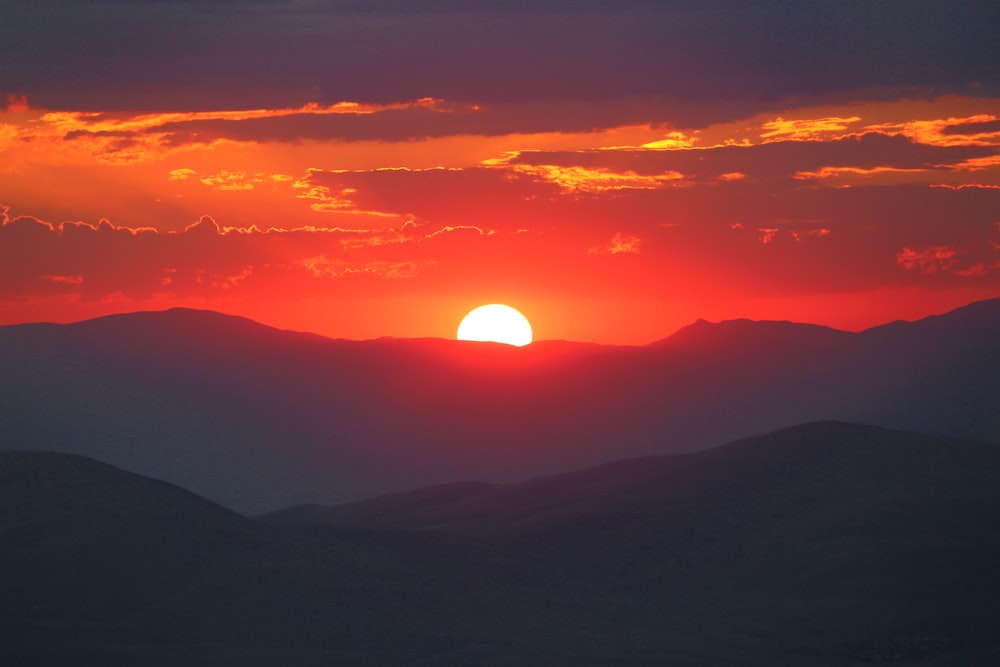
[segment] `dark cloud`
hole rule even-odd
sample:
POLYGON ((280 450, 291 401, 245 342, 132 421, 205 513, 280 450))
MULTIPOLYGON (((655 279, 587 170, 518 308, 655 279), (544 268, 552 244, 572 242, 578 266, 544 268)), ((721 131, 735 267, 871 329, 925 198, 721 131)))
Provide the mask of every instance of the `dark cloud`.
POLYGON ((981 133, 996 133, 1000 132, 1000 120, 990 120, 992 121, 970 122, 948 125, 942 128, 942 133, 948 135, 967 135, 981 133))
POLYGON ((165 293, 181 296, 237 288, 246 282, 262 279, 253 272, 267 268, 289 274, 304 273, 305 269, 296 261, 324 251, 332 257, 342 254, 333 234, 314 234, 309 245, 293 238, 275 240, 262 233, 223 233, 212 218, 204 217, 181 233, 161 233, 154 230, 120 227, 103 220, 96 225, 79 222, 67 222, 56 225, 25 216, 8 219, 5 214, 0 230, 0 299, 14 299, 55 292, 78 293, 82 299, 101 299, 118 293, 138 300, 165 293))
POLYGON ((117 226, 104 220, 95 225, 77 221, 54 224, 29 216, 9 217, 9 209, 0 205, 0 301, 15 301, 57 294, 70 295, 89 302, 119 296, 138 301, 167 296, 173 298, 243 295, 247 298, 329 296, 331 290, 349 289, 352 299, 395 290, 384 282, 405 279, 434 280, 434 272, 443 272, 447 279, 468 281, 492 275, 526 249, 515 234, 491 234, 488 229, 471 225, 437 225, 410 223, 379 229, 308 228, 259 230, 250 228, 222 228, 211 216, 204 216, 177 233, 117 226), (336 281, 349 282, 349 286, 339 286, 336 281))
POLYGON ((995 95, 998 80, 1000 5, 990 0, 942 3, 930 0, 872 2, 772 1, 566 2, 412 3, 399 1, 262 3, 78 2, 50 0, 4 4, 5 39, 0 42, 0 90, 27 94, 31 103, 48 108, 217 108, 297 105, 309 101, 332 102, 346 99, 385 102, 426 97, 492 102, 562 99, 592 100, 664 94, 678 99, 728 102, 860 92, 871 87, 911 88, 932 92, 973 89, 995 95))
POLYGON ((498 136, 519 133, 584 132, 628 125, 662 123, 665 118, 690 120, 689 126, 701 126, 719 117, 698 105, 681 105, 667 98, 575 102, 550 101, 527 104, 488 104, 475 106, 420 104, 368 113, 349 114, 302 112, 279 116, 244 119, 209 119, 173 121, 149 128, 150 133, 165 133, 170 144, 206 143, 219 138, 246 141, 275 141, 292 142, 302 140, 378 141, 400 141, 458 135, 498 136))

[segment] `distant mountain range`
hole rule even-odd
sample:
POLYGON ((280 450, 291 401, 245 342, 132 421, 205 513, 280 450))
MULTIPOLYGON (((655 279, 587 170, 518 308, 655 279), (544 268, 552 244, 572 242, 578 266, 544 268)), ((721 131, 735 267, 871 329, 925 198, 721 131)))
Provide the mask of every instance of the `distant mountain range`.
POLYGON ((293 508, 250 520, 173 486, 74 455, 45 452, 0 452, 0 653, 10 665, 593 665, 786 665, 798 667, 887 663, 918 666, 998 664, 1000 650, 1000 444, 819 421, 695 453, 620 461, 576 472, 515 483, 443 485, 340 506, 293 508))
POLYGON ((912 323, 898 322, 857 333, 786 322, 697 322, 662 341, 643 347, 617 347, 545 341, 522 348, 435 339, 348 341, 277 330, 241 318, 184 309, 112 316, 69 325, 33 324, 0 327, 0 450, 48 450, 79 454, 179 485, 238 512, 261 513, 303 503, 332 504, 393 491, 459 480, 508 482, 626 458, 701 450, 743 436, 816 420, 844 420, 912 431, 1000 441, 1000 301, 992 299, 912 323))

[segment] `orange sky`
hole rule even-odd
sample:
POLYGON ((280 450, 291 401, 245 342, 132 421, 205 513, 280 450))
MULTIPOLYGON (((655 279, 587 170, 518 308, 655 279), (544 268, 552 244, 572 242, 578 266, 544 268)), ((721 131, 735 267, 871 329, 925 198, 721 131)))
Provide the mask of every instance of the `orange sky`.
POLYGON ((451 97, 436 95, 455 88, 429 76, 421 97, 388 85, 377 95, 344 97, 316 88, 313 100, 289 93, 283 106, 273 86, 257 98, 267 104, 228 106, 192 84, 189 106, 121 84, 125 97, 54 93, 28 76, 0 82, 8 103, 0 116, 0 322, 69 321, 115 312, 194 305, 247 316, 269 324, 347 338, 453 336, 463 314, 480 303, 508 302, 530 318, 537 338, 640 344, 661 338, 695 319, 792 319, 855 329, 899 318, 911 319, 1000 294, 1000 97, 974 80, 950 90, 887 85, 722 99, 686 98, 671 90, 613 91, 605 95, 476 94, 478 85, 451 97))

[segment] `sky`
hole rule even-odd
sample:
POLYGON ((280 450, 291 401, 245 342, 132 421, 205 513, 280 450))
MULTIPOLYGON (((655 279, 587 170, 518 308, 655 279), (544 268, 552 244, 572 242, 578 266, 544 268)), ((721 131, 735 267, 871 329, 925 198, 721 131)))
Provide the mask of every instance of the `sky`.
POLYGON ((789 319, 855 330, 897 319, 914 319, 1000 294, 1000 3, 994 1, 564 0, 547 1, 276 0, 252 2, 0 0, 0 324, 39 321, 68 322, 113 313, 187 306, 246 316, 267 324, 343 338, 452 337, 466 311, 495 301, 516 307, 530 319, 537 338, 645 345, 697 319, 789 319))

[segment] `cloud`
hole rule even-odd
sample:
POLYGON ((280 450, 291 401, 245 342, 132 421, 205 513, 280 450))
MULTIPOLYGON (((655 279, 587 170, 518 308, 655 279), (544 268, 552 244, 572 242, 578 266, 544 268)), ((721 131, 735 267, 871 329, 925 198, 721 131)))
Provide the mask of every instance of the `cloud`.
POLYGON ((86 300, 105 299, 117 294, 140 299, 160 295, 182 296, 245 289, 269 291, 271 281, 309 293, 320 289, 315 280, 359 276, 398 279, 411 278, 438 265, 438 261, 419 248, 421 243, 434 243, 433 239, 474 229, 467 227, 431 228, 410 223, 398 229, 366 230, 299 228, 262 230, 255 228, 224 227, 207 214, 177 233, 117 226, 103 219, 97 226, 81 222, 50 223, 28 216, 9 217, 9 209, 3 206, 0 230, 0 301, 55 293, 74 294, 86 300), (386 255, 382 247, 400 248, 386 255))
POLYGON ((681 2, 566 2, 402 3, 392 0, 361 2, 189 3, 161 2, 72 3, 65 0, 41 0, 28 6, 13 2, 4 15, 10 39, 6 67, 8 86, 50 108, 94 108, 100 102, 122 108, 166 107, 180 95, 200 108, 242 108, 335 98, 386 102, 425 96, 481 102, 639 97, 677 90, 677 98, 718 102, 716 109, 730 110, 747 101, 816 96, 880 95, 883 87, 919 90, 950 90, 993 86, 999 54, 993 32, 1000 15, 994 2, 966 2, 960 10, 932 0, 897 3, 746 3, 730 0, 704 5, 681 2))
POLYGON ((627 254, 638 254, 642 243, 639 237, 632 235, 616 232, 607 244, 593 247, 588 250, 588 255, 599 255, 608 254, 612 255, 627 254))
MULTIPOLYGON (((50 152, 62 156, 69 154, 87 155, 99 163, 119 165, 158 161, 196 149, 211 151, 224 143, 298 142, 307 139, 356 141, 406 139, 412 134, 418 134, 427 117, 446 116, 459 110, 459 106, 435 99, 422 98, 412 101, 378 105, 353 102, 339 102, 323 106, 311 102, 302 106, 235 110, 140 113, 77 111, 34 111, 26 120, 22 109, 15 107, 3 112, 22 122, 5 126, 18 141, 31 144, 37 153, 50 152), (350 128, 371 128, 359 133, 350 128)), ((441 128, 450 127, 447 120, 440 122, 441 128)), ((442 130, 434 135, 452 134, 442 130)))
POLYGON ((1000 269, 1000 233, 991 238, 977 239, 961 244, 952 244, 932 245, 918 248, 904 247, 896 254, 896 262, 901 268, 927 276, 938 274, 948 274, 968 279, 985 277, 1000 269))
POLYGON ((306 197, 321 205, 328 202, 332 210, 376 212, 378 216, 388 219, 393 215, 401 223, 412 219, 441 226, 459 226, 474 225, 481 228, 508 231, 528 226, 555 205, 552 201, 559 191, 554 184, 538 181, 526 175, 488 166, 464 169, 380 169, 360 171, 330 171, 311 169, 297 185, 306 197))
POLYGON ((1000 151, 996 154, 970 158, 961 161, 948 166, 949 168, 960 171, 967 171, 974 172, 993 168, 1000 167, 1000 151))
POLYGON ((729 172, 718 175, 718 179, 721 181, 733 181, 742 180, 747 177, 745 173, 739 172, 729 172))
POLYGON ((777 227, 768 227, 766 228, 762 227, 757 229, 759 241, 763 244, 769 244, 774 240, 775 236, 781 230, 777 227))
POLYGON ((760 137, 765 140, 771 140, 814 141, 842 136, 844 131, 861 120, 860 116, 845 117, 831 117, 812 119, 788 120, 779 117, 762 125, 760 137))
POLYGON ((178 168, 170 171, 167 178, 172 181, 181 181, 186 180, 192 177, 196 177, 198 172, 196 170, 188 168, 178 168))
POLYGON ((831 230, 825 227, 821 227, 814 229, 810 229, 805 231, 799 230, 790 230, 790 233, 796 242, 800 242, 809 238, 810 237, 822 238, 831 234, 831 230))
POLYGON ((18 95, 14 93, 7 93, 7 99, 6 112, 11 113, 25 112, 31 110, 26 95, 18 95))
POLYGON ((657 140, 644 143, 638 148, 653 150, 672 150, 692 148, 697 144, 697 136, 689 135, 679 131, 672 131, 667 133, 667 137, 657 140))
POLYGON ((326 187, 360 209, 397 213, 400 219, 447 226, 471 225, 502 234, 524 229, 585 256, 610 252, 609 239, 618 233, 623 251, 627 235, 642 239, 640 259, 652 284, 663 284, 661 276, 683 267, 693 275, 740 276, 737 280, 774 289, 842 289, 912 280, 919 272, 900 272, 896 256, 903 247, 914 249, 947 243, 979 244, 991 230, 994 190, 931 188, 927 182, 912 182, 915 176, 953 174, 943 163, 956 163, 993 150, 985 146, 920 146, 905 137, 872 133, 828 142, 805 141, 673 150, 529 151, 515 153, 475 169, 311 171, 307 180, 310 187, 326 187), (795 176, 798 168, 837 161, 872 166, 839 168, 831 173, 856 174, 860 181, 851 189, 819 188, 795 176), (684 181, 657 180, 656 175, 671 169, 685 173, 684 181), (873 180, 883 174, 901 178, 884 184, 873 180), (881 160, 891 160, 901 167, 878 169, 881 160), (628 221, 629 233, 621 232, 622 221, 628 221), (766 255, 751 250, 767 248, 766 255), (744 176, 721 178, 736 172, 744 176))
POLYGON ((908 270, 915 270, 925 274, 929 274, 950 269, 957 263, 955 247, 949 245, 931 246, 915 251, 905 246, 897 255, 896 260, 899 265, 908 270))
POLYGON ((83 282, 83 276, 77 275, 72 276, 60 275, 42 275, 39 277, 43 280, 52 282, 77 286, 81 285, 83 282))
MULTIPOLYGON (((274 183, 289 182, 294 180, 293 176, 282 174, 267 174, 259 172, 249 174, 241 170, 236 171, 222 170, 214 174, 200 176, 199 181, 203 184, 214 189, 223 191, 244 190, 252 190, 257 185, 274 183)), ((170 175, 171 180, 185 180, 190 176, 195 174, 192 169, 171 170, 170 175)))
POLYGON ((925 168, 901 168, 889 166, 879 166, 868 168, 849 166, 826 166, 814 171, 802 171, 794 173, 794 178, 805 181, 819 181, 836 182, 836 185, 843 187, 855 183, 865 182, 871 184, 893 182, 899 183, 914 181, 913 175, 926 174, 930 171, 936 171, 940 168, 931 169, 925 168))
POLYGON ((414 278, 424 271, 436 268, 437 262, 430 260, 419 262, 410 261, 398 262, 379 261, 362 263, 339 259, 331 259, 322 255, 304 259, 300 262, 309 272, 312 276, 322 279, 338 279, 353 275, 368 275, 392 280, 414 278))
POLYGON ((453 136, 493 137, 511 135, 554 134, 595 134, 623 127, 646 128, 642 146, 649 149, 673 148, 691 145, 691 136, 677 130, 662 131, 665 121, 682 119, 697 124, 706 123, 716 114, 697 107, 680 117, 678 109, 693 106, 665 95, 651 95, 642 98, 570 100, 537 100, 514 103, 495 102, 489 103, 447 101, 436 99, 365 107, 364 112, 354 112, 348 107, 335 114, 314 105, 278 113, 248 115, 192 114, 187 117, 176 115, 148 128, 148 133, 161 135, 171 145, 205 144, 220 140, 266 142, 334 141, 339 142, 407 142, 453 136))
POLYGON ((505 131, 487 130, 488 126, 480 123, 479 107, 449 103, 442 100, 427 98, 408 102, 378 105, 343 102, 324 107, 311 103, 298 109, 262 110, 257 112, 201 113, 164 115, 159 123, 151 122, 146 129, 149 134, 161 136, 167 145, 208 144, 221 140, 241 142, 299 142, 305 140, 330 141, 405 141, 458 134, 497 134, 505 131))
MULTIPOLYGON (((456 291, 502 293, 506 284, 530 285, 528 292, 555 299, 622 293, 659 302, 696 282, 699 292, 729 299, 748 294, 818 294, 903 286, 940 287, 955 283, 998 288, 995 217, 1000 170, 992 134, 995 103, 964 99, 921 102, 916 116, 906 102, 761 114, 732 125, 680 131, 661 120, 579 134, 458 135, 422 142, 319 141, 295 135, 292 120, 418 119, 444 131, 447 119, 472 119, 490 106, 434 101, 406 104, 155 113, 31 111, 0 115, 0 141, 5 141, 4 182, 17 209, 39 216, 6 218, 0 233, 0 301, 51 295, 86 300, 207 297, 226 293, 234 299, 344 299, 389 298, 430 284, 441 299, 456 291), (210 133, 171 145, 165 119, 186 131, 205 121, 245 133, 246 142, 210 133), (257 123, 269 131, 288 121, 288 134, 260 144, 257 123), (918 126, 883 120, 922 117, 935 133, 906 130, 918 126), (953 264, 931 250, 935 247, 954 250, 953 264), (780 116, 798 124, 767 126, 780 116), (962 112, 981 103, 984 113, 962 112)), ((528 116, 536 107, 524 104, 525 117, 509 119, 510 127, 544 127, 528 116)))
MULTIPOLYGON (((363 104, 346 100, 323 106, 312 102, 295 107, 145 113, 66 111, 38 111, 32 125, 21 128, 21 136, 36 141, 60 142, 71 141, 75 147, 107 163, 156 160, 188 148, 211 147, 224 143, 276 143, 299 144, 307 141, 345 143, 383 142, 404 143, 451 137, 492 137, 541 135, 541 139, 553 145, 565 144, 578 134, 580 146, 613 145, 627 138, 649 150, 692 146, 696 136, 676 130, 663 131, 667 119, 676 117, 678 108, 691 106, 681 101, 660 95, 638 99, 588 100, 546 100, 517 103, 465 103, 429 98, 383 104, 363 104)), ((709 109, 692 109, 689 122, 697 124, 708 122, 714 115, 709 109)))
POLYGON ((558 185, 563 192, 571 194, 594 194, 628 190, 653 190, 678 184, 684 180, 684 175, 676 171, 668 171, 655 174, 640 174, 630 170, 619 172, 604 168, 590 169, 584 167, 548 165, 514 165, 514 170, 542 181, 546 181, 558 185))
POLYGON ((997 147, 971 144, 937 145, 921 144, 901 135, 891 136, 874 131, 825 141, 811 140, 774 140, 759 144, 721 145, 669 150, 611 149, 584 151, 518 151, 492 163, 559 184, 566 192, 611 189, 652 189, 681 185, 712 185, 781 180, 820 181, 847 177, 858 178, 896 174, 895 182, 930 182, 946 173, 996 167, 997 147))
POLYGON ((984 276, 991 272, 1000 268, 1000 261, 991 264, 987 264, 983 262, 973 265, 965 269, 954 271, 955 275, 966 277, 973 277, 984 276))
POLYGON ((904 136, 917 143, 938 146, 1000 146, 1000 122, 994 114, 977 114, 971 116, 934 119, 917 119, 894 123, 882 123, 869 126, 867 131, 875 131, 892 136, 904 136))
POLYGON ((1000 184, 996 185, 991 185, 976 183, 964 183, 956 185, 952 184, 936 184, 931 184, 931 187, 940 188, 944 188, 953 190, 974 189, 1000 190, 1000 184))

